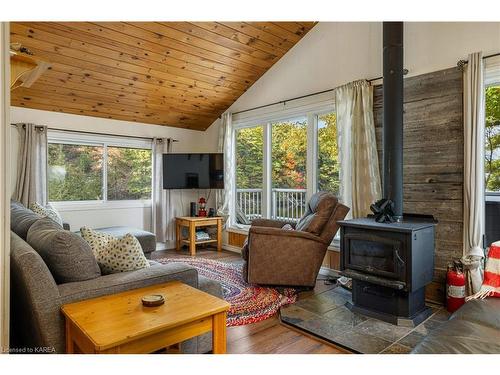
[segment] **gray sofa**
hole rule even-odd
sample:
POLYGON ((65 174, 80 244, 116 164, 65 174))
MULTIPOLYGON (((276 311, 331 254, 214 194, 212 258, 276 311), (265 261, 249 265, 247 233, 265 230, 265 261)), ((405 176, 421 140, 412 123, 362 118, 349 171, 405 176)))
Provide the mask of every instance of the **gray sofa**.
MULTIPOLYGON (((222 288, 218 282, 204 278, 193 268, 179 263, 164 265, 150 260, 151 267, 134 271, 101 276, 82 281, 57 284, 49 268, 40 255, 26 240, 27 233, 32 225, 39 220, 44 220, 17 202, 11 202, 11 340, 10 345, 14 352, 23 352, 24 348, 48 348, 47 352, 65 353, 65 336, 64 319, 59 308, 64 304, 170 281, 177 280, 216 296, 222 298, 222 288)), ((207 334, 181 343, 181 353, 204 353, 212 350, 211 335, 207 334)))
POLYGON ((482 300, 472 300, 468 302, 453 314, 448 321, 442 324, 425 337, 415 348, 411 353, 422 354, 500 354, 500 298, 489 298, 482 300))

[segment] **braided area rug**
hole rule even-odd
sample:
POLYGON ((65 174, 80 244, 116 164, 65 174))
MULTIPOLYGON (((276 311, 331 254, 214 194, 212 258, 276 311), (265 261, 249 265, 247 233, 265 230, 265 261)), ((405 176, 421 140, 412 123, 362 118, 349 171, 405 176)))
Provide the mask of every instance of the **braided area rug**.
POLYGON ((255 286, 247 283, 243 280, 242 273, 242 263, 228 263, 209 259, 199 258, 187 258, 163 258, 155 260, 163 264, 178 262, 187 264, 197 269, 200 274, 210 279, 215 280, 221 283, 225 300, 231 304, 231 308, 228 312, 227 321, 227 326, 236 326, 249 324, 261 321, 273 316, 277 313, 281 306, 287 305, 295 302, 297 298, 295 289, 284 288, 279 291, 275 288, 255 286))

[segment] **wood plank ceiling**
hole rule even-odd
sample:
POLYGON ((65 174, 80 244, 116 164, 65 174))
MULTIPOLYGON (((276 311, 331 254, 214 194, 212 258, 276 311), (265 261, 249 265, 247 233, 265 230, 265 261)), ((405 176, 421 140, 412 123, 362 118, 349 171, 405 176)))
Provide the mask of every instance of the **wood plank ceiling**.
POLYGON ((18 42, 32 51, 35 57, 50 62, 52 66, 32 87, 15 89, 11 94, 11 105, 16 106, 90 116, 204 130, 314 26, 314 22, 134 22, 77 23, 71 22, 13 22, 11 26, 11 42, 18 42))

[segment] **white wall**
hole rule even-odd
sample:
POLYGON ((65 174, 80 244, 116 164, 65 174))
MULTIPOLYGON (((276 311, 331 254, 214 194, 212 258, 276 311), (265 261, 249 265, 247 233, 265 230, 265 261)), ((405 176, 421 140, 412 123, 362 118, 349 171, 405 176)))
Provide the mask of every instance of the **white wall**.
MULTIPOLYGON (((215 126, 204 132, 156 125, 144 124, 53 112, 15 107, 11 107, 11 123, 25 122, 43 125, 54 128, 95 132, 117 135, 123 135, 147 137, 171 137, 178 140, 173 146, 173 152, 216 152, 217 130, 215 126)), ((60 212, 63 219, 71 225, 72 230, 77 230, 84 225, 96 228, 101 227, 121 225, 151 230, 151 207, 140 207, 98 209, 94 207, 83 210, 65 210, 60 212)), ((197 200, 199 195, 207 195, 203 190, 198 191, 179 191, 174 194, 174 204, 183 209, 183 213, 187 214, 190 201, 197 200)), ((12 172, 11 191, 14 191, 17 166, 19 140, 16 128, 12 127, 11 162, 12 172)), ((213 199, 215 192, 208 204, 209 208, 214 206, 213 199)))
MULTIPOLYGON (((382 76, 382 22, 320 22, 231 106, 230 110, 234 112, 336 87, 357 79, 370 79, 382 76)), ((409 76, 417 75, 456 66, 457 60, 466 58, 469 53, 482 50, 485 55, 500 52, 500 23, 440 23, 408 22, 405 26, 404 42, 405 60, 404 66, 410 71, 409 76)))

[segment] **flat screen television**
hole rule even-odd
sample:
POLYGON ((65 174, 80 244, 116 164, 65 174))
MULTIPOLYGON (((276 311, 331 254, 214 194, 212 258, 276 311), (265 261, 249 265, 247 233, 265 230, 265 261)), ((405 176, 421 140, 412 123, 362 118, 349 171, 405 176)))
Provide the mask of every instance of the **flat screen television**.
POLYGON ((163 154, 163 189, 224 189, 224 184, 223 153, 171 153, 169 154, 163 154))

